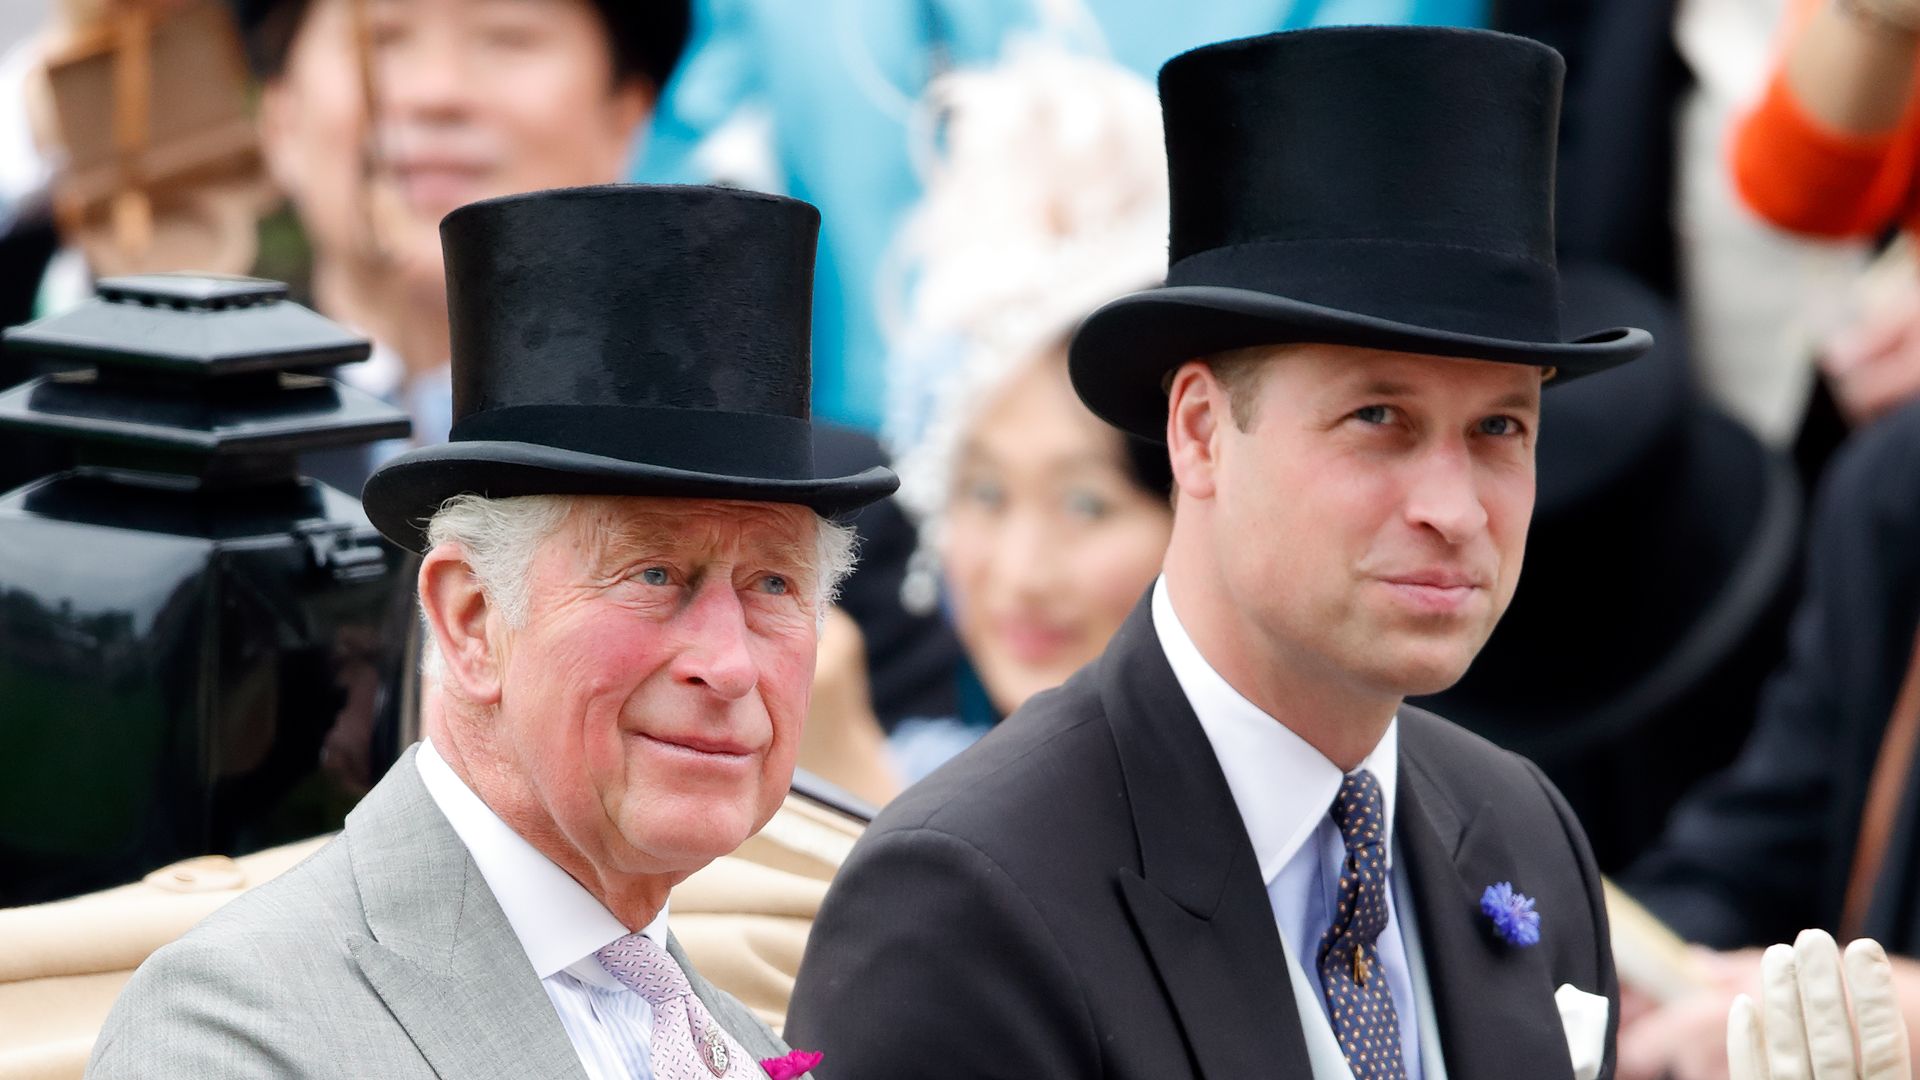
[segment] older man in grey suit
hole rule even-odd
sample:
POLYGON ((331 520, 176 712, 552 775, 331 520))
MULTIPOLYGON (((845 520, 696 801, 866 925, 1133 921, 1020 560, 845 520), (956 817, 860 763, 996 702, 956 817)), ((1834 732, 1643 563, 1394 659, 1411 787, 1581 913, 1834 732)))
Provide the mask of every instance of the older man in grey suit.
POLYGON ((665 928, 668 889, 761 828, 786 795, 808 701, 821 608, 850 561, 849 535, 829 518, 890 493, 896 481, 884 468, 845 477, 817 477, 810 449, 808 323, 817 214, 802 202, 716 189, 607 187, 536 193, 466 206, 442 223, 451 304, 456 420, 450 444, 405 453, 373 475, 365 494, 368 516, 389 538, 424 553, 417 584, 429 636, 424 743, 407 754, 349 818, 343 834, 302 865, 233 903, 143 965, 107 1019, 89 1075, 473 1077, 750 1078, 787 1049, 744 1009, 695 974, 665 928))

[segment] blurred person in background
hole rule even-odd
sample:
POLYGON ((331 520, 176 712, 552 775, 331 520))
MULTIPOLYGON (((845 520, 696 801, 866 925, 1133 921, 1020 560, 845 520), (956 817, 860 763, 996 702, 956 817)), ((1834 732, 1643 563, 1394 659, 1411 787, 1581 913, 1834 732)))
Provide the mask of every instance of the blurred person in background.
MULTIPOLYGON (((1692 78, 1677 107, 1672 219, 1692 355, 1700 388, 1771 447, 1787 451, 1805 430, 1818 383, 1817 347, 1845 323, 1853 287, 1872 255, 1866 238, 1838 239, 1785 232, 1762 218, 1738 193, 1729 145, 1739 123, 1760 101, 1774 72, 1785 0, 1679 0, 1672 35, 1692 78)), ((1831 418, 1831 403, 1822 403, 1812 435, 1831 418)), ((1809 458, 1809 480, 1820 461, 1809 458)))
POLYGON ((1711 981, 1695 994, 1658 1008, 1628 999, 1622 1020, 1621 1080, 1717 1080, 1728 1075, 1721 1033, 1733 997, 1753 993, 1762 975, 1758 945, 1792 939, 1801 928, 1824 928, 1843 940, 1870 935, 1893 953, 1893 978, 1909 1028, 1920 1033, 1920 772, 1914 749, 1920 742, 1920 496, 1920 403, 1911 403, 1854 436, 1833 459, 1815 502, 1806 565, 1806 589, 1794 615, 1789 658, 1767 683, 1751 737, 1734 764, 1680 804, 1660 841, 1621 880, 1632 894, 1685 938, 1720 951, 1704 961, 1711 981))
POLYGON ((1101 304, 1164 276, 1167 201, 1163 143, 1153 87, 1124 67, 1028 41, 995 66, 954 72, 935 82, 924 106, 939 137, 923 199, 908 219, 896 252, 895 272, 907 299, 898 321, 891 432, 904 479, 903 497, 921 523, 921 546, 904 586, 909 600, 930 610, 942 593, 967 657, 966 692, 955 715, 916 717, 894 727, 890 742, 904 780, 916 780, 968 744, 1033 694, 1057 685, 1102 651, 1157 572, 1171 527, 1170 474, 1164 451, 1107 427, 1082 405, 1067 379, 1066 344, 1075 324, 1101 304))
MULTIPOLYGON (((1791 10, 1786 49, 1757 108, 1743 120, 1733 139, 1733 169, 1741 193, 1762 216, 1781 228, 1813 236, 1871 238, 1899 225, 1910 230, 1920 218, 1920 113, 1915 104, 1915 72, 1920 63, 1920 3, 1915 0, 1796 0, 1791 10)), ((1906 256, 1904 282, 1886 302, 1869 307, 1852 326, 1830 339, 1820 354, 1820 367, 1843 416, 1856 426, 1883 415, 1920 392, 1920 280, 1906 256)))

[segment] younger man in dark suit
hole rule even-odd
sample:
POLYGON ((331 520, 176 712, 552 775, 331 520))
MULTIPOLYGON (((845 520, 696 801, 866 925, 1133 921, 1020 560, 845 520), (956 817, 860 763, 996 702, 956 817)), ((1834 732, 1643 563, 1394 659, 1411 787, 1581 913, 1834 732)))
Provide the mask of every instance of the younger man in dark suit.
POLYGON ((1590 1077, 1610 1075, 1617 995, 1597 874, 1577 822, 1535 767, 1401 701, 1452 684, 1488 637, 1517 581, 1533 497, 1534 442, 1542 384, 1631 360, 1650 343, 1640 330, 1561 338, 1551 224, 1554 135, 1563 65, 1549 48, 1504 35, 1458 30, 1352 28, 1276 35, 1204 48, 1171 61, 1160 75, 1173 197, 1169 283, 1102 308, 1077 333, 1070 366, 1082 399, 1116 427, 1167 442, 1177 490, 1176 521, 1162 577, 1100 660, 1021 710, 969 753, 888 807, 841 871, 814 929, 788 1023, 795 1044, 823 1051, 836 1080, 909 1077, 1590 1077))

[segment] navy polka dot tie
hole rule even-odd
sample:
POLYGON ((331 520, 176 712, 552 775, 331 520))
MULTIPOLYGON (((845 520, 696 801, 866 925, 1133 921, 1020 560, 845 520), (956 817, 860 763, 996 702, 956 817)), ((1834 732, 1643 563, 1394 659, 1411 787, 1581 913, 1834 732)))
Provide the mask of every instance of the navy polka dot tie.
POLYGON ((1317 966, 1332 1025, 1356 1080, 1405 1080, 1397 1015, 1388 982, 1380 968, 1377 938, 1387 924, 1387 867, 1383 796, 1377 779, 1364 769, 1345 776, 1330 813, 1343 838, 1346 854, 1339 880, 1334 919, 1319 944, 1317 966))

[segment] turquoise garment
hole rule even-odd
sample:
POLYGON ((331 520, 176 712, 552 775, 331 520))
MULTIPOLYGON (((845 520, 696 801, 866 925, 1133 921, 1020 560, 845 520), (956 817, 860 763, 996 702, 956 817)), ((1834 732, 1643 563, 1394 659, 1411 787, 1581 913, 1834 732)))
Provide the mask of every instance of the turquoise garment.
POLYGON ((823 419, 877 432, 885 409, 885 347, 872 303, 884 255, 897 224, 919 195, 906 126, 913 103, 935 71, 991 63, 1012 36, 1038 34, 1114 60, 1150 78, 1170 56, 1203 44, 1280 29, 1355 23, 1482 25, 1488 0, 1211 0, 1204 4, 1138 0, 852 0, 695 0, 695 29, 685 60, 663 97, 634 179, 647 182, 741 181, 807 199, 824 213, 815 285, 814 410, 823 419), (766 150, 765 175, 716 177, 709 138, 727 126, 766 150), (1058 11, 1073 8, 1091 16, 1092 25, 1060 24, 1058 11))

